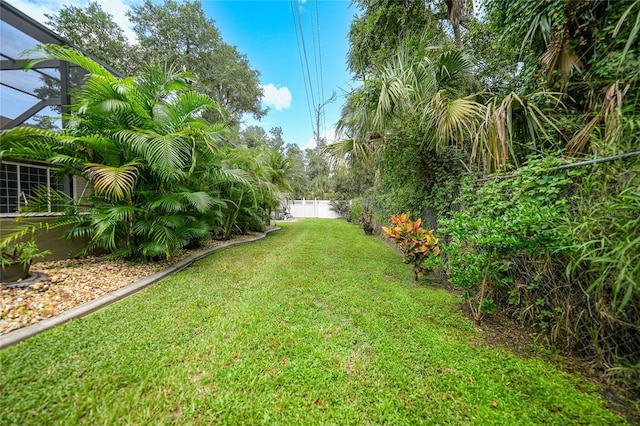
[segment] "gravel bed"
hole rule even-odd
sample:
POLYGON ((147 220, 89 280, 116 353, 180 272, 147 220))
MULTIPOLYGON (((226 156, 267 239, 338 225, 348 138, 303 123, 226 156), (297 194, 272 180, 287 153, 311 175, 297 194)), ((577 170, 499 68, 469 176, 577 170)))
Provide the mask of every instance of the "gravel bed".
POLYGON ((71 259, 37 263, 31 266, 30 274, 41 273, 44 279, 25 288, 6 288, 0 284, 0 335, 6 334, 14 330, 34 324, 40 321, 57 315, 76 306, 102 296, 154 274, 162 270, 194 253, 230 242, 250 239, 262 234, 254 233, 223 241, 211 240, 196 249, 183 251, 171 259, 146 264, 121 260, 109 259, 105 256, 92 256, 79 259, 71 259))

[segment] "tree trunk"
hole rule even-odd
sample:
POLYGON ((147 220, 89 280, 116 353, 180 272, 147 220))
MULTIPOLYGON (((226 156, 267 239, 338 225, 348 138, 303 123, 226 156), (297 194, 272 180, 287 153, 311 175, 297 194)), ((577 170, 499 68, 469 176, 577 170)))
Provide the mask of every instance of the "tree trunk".
POLYGON ((461 38, 460 25, 458 24, 454 24, 452 23, 454 35, 455 44, 457 48, 457 49, 461 50, 463 49, 462 36, 461 38))
POLYGON ((454 38, 456 47, 461 50, 463 49, 462 37, 460 28, 462 24, 468 21, 473 14, 473 0, 444 0, 448 11, 447 18, 451 24, 454 34, 454 38), (465 2, 467 5, 467 10, 465 10, 465 2))

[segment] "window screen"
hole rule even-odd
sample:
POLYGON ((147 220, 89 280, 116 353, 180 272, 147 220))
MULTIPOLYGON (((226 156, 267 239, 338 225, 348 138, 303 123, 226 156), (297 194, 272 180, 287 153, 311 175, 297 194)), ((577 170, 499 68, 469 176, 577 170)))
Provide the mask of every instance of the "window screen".
MULTIPOLYGON (((70 196, 72 194, 71 179, 69 176, 62 176, 56 175, 52 169, 48 167, 22 164, 16 163, 5 162, 0 165, 0 214, 14 214, 19 213, 21 207, 25 206, 38 187, 45 186, 64 193, 70 196)), ((62 210, 62 206, 49 203, 40 209, 43 212, 54 212, 62 210)))

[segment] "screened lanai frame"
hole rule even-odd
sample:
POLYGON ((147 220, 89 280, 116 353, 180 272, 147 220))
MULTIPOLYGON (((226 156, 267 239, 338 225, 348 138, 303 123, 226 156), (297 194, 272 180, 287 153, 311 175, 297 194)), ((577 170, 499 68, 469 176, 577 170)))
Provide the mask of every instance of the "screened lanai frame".
MULTIPOLYGON (((0 129, 4 130, 24 125, 59 129, 64 126, 63 115, 73 100, 71 94, 73 89, 79 87, 85 74, 84 70, 65 61, 45 61, 28 70, 23 69, 27 60, 21 56, 25 50, 32 49, 42 44, 54 44, 68 46, 83 51, 66 39, 27 15, 4 0, 0 0, 0 129)), ((45 184, 63 192, 77 199, 85 188, 85 183, 75 179, 62 178, 55 175, 55 170, 46 164, 31 164, 3 161, 0 165, 0 216, 15 216, 19 214, 21 206, 37 185, 45 184), (51 185, 51 182, 64 182, 64 184, 51 185), (35 181, 33 176, 40 176, 35 181)), ((121 75, 109 66, 92 57, 115 75, 121 75)))

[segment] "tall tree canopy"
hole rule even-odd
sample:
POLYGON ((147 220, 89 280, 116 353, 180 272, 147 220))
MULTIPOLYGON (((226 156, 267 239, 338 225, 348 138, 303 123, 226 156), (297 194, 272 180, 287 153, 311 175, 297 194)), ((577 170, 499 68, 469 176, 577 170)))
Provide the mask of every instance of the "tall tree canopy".
POLYGON ((64 5, 58 14, 44 14, 48 18, 47 25, 92 56, 104 62, 122 73, 132 72, 133 66, 130 53, 132 49, 122 29, 113 19, 112 15, 104 11, 97 2, 90 2, 86 8, 69 5, 64 5))
POLYGON ((354 0, 354 2, 362 12, 352 20, 349 36, 350 46, 347 61, 350 70, 358 78, 362 78, 380 66, 392 56, 398 44, 408 36, 421 33, 427 30, 434 39, 435 45, 442 36, 442 27, 433 24, 438 22, 432 11, 424 0, 354 0))
MULTIPOLYGON (((121 27, 94 1, 85 8, 66 5, 56 14, 46 15, 49 20, 47 24, 80 48, 126 75, 139 73, 146 64, 155 63, 168 64, 192 73, 197 77, 192 88, 208 95, 229 112, 231 121, 236 125, 244 114, 252 114, 257 120, 267 112, 261 105, 262 93, 259 83, 259 72, 251 67, 248 58, 235 47, 224 42, 213 20, 206 17, 200 2, 167 0, 163 3, 156 3, 147 0, 131 9, 127 15, 133 24, 138 40, 138 45, 127 40, 121 27)), ((221 117, 211 115, 210 119, 217 120, 221 117)))
POLYGON ((256 119, 267 113, 261 105, 262 90, 259 86, 259 72, 251 68, 246 55, 240 53, 236 48, 224 42, 213 20, 206 17, 199 1, 178 2, 173 0, 166 0, 161 4, 154 4, 150 0, 146 0, 140 6, 134 7, 127 15, 133 23, 145 62, 159 61, 174 64, 185 70, 193 72, 198 78, 195 88, 213 98, 227 110, 237 122, 244 113, 251 113, 256 119))

